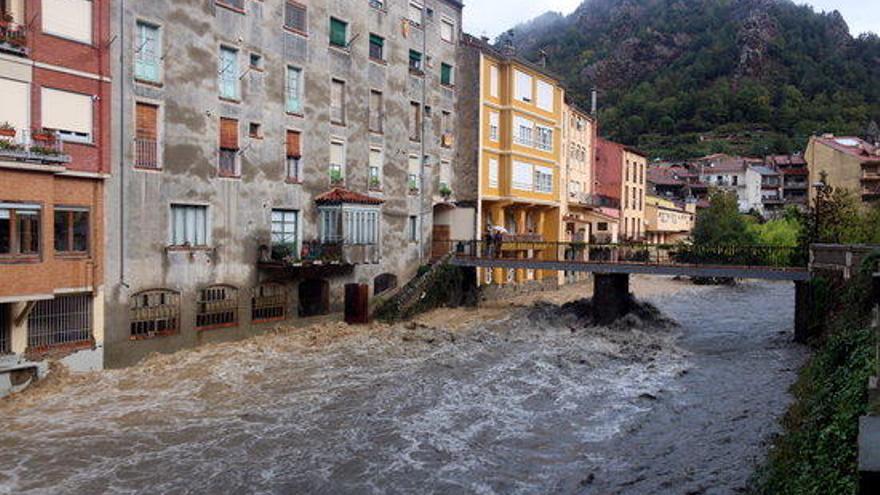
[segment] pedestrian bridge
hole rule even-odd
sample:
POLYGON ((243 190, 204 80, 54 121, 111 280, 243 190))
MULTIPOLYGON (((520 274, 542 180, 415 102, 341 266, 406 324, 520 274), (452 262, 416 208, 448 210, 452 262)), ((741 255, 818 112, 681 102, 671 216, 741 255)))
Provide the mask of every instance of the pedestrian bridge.
POLYGON ((546 242, 520 241, 510 236, 500 241, 452 241, 448 247, 453 254, 451 263, 458 266, 499 269, 519 269, 610 274, 636 274, 744 279, 759 279, 783 281, 806 281, 811 278, 807 265, 808 256, 802 248, 773 246, 714 246, 627 244, 591 244, 580 242, 546 242))

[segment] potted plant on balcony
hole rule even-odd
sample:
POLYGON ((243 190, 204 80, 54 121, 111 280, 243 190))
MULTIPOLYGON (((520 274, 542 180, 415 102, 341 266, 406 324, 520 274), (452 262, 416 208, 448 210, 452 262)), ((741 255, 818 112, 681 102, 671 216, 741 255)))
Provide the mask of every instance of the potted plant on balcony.
POLYGON ((331 169, 329 174, 330 176, 330 181, 331 185, 340 185, 344 182, 342 171, 337 169, 331 169))
POLYGON ((16 133, 16 128, 7 122, 2 122, 4 123, 0 123, 0 137, 4 137, 11 138, 15 137, 16 133))
POLYGON ((6 28, 13 22, 13 18, 11 12, 3 12, 1 13, 0 14, 0 28, 6 28))
POLYGON ((378 177, 371 177, 369 181, 369 186, 370 190, 374 191, 378 191, 381 190, 381 183, 378 177))
POLYGON ((32 140, 36 143, 41 143, 37 146, 49 147, 48 146, 55 142, 55 136, 53 132, 49 130, 44 128, 34 129, 31 135, 32 140))
POLYGON ((441 184, 440 188, 439 189, 439 193, 443 198, 447 200, 452 196, 453 192, 449 186, 445 184, 441 184))

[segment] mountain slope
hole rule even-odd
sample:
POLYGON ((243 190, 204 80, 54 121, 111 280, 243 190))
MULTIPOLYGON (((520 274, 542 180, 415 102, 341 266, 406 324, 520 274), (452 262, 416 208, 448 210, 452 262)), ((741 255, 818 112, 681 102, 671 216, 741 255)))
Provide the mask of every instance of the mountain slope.
POLYGON ((523 56, 537 61, 540 51, 546 52, 549 69, 563 77, 574 100, 585 106, 594 87, 600 92, 601 134, 647 150, 658 158, 674 159, 721 151, 758 155, 799 150, 813 133, 861 134, 871 120, 880 120, 880 39, 874 34, 853 38, 839 12, 821 14, 787 0, 586 0, 571 16, 545 16, 538 22, 523 24, 499 37, 498 44, 513 43, 523 56))

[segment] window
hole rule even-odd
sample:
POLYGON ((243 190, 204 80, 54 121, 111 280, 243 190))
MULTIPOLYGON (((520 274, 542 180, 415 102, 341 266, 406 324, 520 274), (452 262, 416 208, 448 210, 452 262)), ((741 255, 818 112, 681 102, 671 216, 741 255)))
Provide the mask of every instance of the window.
POLYGON ((301 136, 300 132, 287 130, 286 135, 286 173, 288 181, 297 182, 301 182, 303 178, 301 159, 301 136))
POLYGON ((519 162, 514 162, 513 177, 512 185, 514 189, 526 191, 533 191, 533 183, 535 176, 532 165, 527 163, 519 162))
POLYGON ((409 192, 412 194, 418 193, 420 189, 421 183, 420 185, 421 165, 420 160, 418 155, 410 155, 408 161, 408 177, 407 181, 409 192))
POLYGON ((446 18, 442 18, 440 24, 440 33, 441 39, 448 42, 453 43, 455 38, 455 23, 451 20, 446 18))
POLYGON ((215 0, 215 4, 223 6, 239 12, 240 13, 244 13, 245 5, 245 0, 215 0))
POLYGON ((287 295, 287 289, 283 285, 275 283, 265 283, 255 288, 252 299, 251 320, 256 323, 283 319, 286 317, 287 295))
POLYGON ((31 88, 29 83, 0 78, 0 95, 3 95, 3 103, 0 107, 0 122, 7 122, 18 130, 18 137, 22 136, 23 131, 30 128, 31 94, 31 88))
POLYGON ((9 203, 0 203, 0 257, 10 255, 15 256, 20 255, 31 256, 40 254, 40 205, 9 203))
POLYGON ((374 60, 379 61, 384 61, 384 39, 380 36, 374 34, 370 34, 369 41, 369 57, 374 60))
POLYGON ((238 174, 238 161, 239 139, 238 119, 220 118, 220 134, 219 157, 218 165, 219 175, 225 177, 236 177, 238 174))
POLYGON ((298 211, 292 210, 287 210, 273 209, 271 213, 271 244, 274 246, 282 245, 291 247, 293 253, 297 253, 298 237, 298 211))
POLYGON ((159 82, 161 78, 160 71, 160 62, 162 57, 161 50, 160 28, 154 25, 139 21, 137 24, 137 42, 135 60, 135 77, 138 79, 151 82, 159 82))
POLYGON ((54 213, 54 243, 55 251, 59 253, 84 253, 88 252, 89 246, 89 208, 81 208, 56 207, 54 213))
POLYGON ((368 186, 370 190, 376 191, 381 190, 382 183, 381 179, 384 159, 382 150, 377 148, 371 148, 369 155, 368 186))
POLYGON ((543 110, 550 112, 554 111, 554 86, 540 79, 537 82, 537 106, 543 110))
POLYGON ((494 142, 499 142, 499 122, 500 116, 498 112, 490 112, 489 117, 489 139, 494 142))
POLYGON ((489 79, 490 89, 490 96, 494 98, 500 98, 500 85, 499 68, 495 65, 490 65, 490 75, 489 79))
POLYGON ((28 350, 47 350, 53 347, 92 343, 93 339, 92 331, 93 313, 93 298, 91 294, 77 294, 73 295, 58 295, 54 299, 37 301, 28 316, 28 325, 27 332, 28 350))
POLYGON ((515 74, 515 99, 525 102, 531 102, 533 97, 532 78, 531 76, 516 69, 515 74))
POLYGON ((179 328, 180 308, 180 296, 178 292, 160 289, 141 292, 132 296, 130 300, 130 335, 132 339, 140 339, 177 333, 179 328))
POLYGON ((537 166, 535 168, 535 176, 536 192, 547 193, 553 193, 553 169, 549 167, 537 166))
POLYGON ((348 23, 338 19, 331 17, 330 22, 330 45, 343 48, 346 48, 348 44, 348 23))
POLYGON ((417 216, 409 216, 408 223, 408 240, 411 242, 418 242, 419 237, 418 218, 417 216))
POLYGON ((499 164, 498 159, 494 158, 489 158, 489 188, 498 188, 499 184, 499 164))
POLYGON ((597 230, 600 231, 604 231, 602 232, 608 231, 608 223, 606 222, 598 222, 597 225, 597 230))
POLYGON ((255 139, 263 139, 262 131, 262 127, 260 123, 250 122, 248 128, 248 134, 250 138, 255 139))
POLYGON ((370 90, 369 111, 369 131, 377 133, 382 133, 383 131, 384 109, 382 92, 374 90, 370 90))
POLYGON ((410 140, 416 142, 421 142, 421 137, 420 127, 421 121, 421 105, 417 102, 411 102, 410 106, 409 121, 409 130, 410 140))
POLYGON ((262 71, 263 69, 263 60, 261 55, 256 53, 250 53, 250 60, 249 65, 251 70, 262 71))
POLYGON ((514 142, 521 145, 530 146, 534 146, 533 137, 533 131, 534 123, 527 119, 520 117, 515 117, 515 124, 514 142))
POLYGON ((307 6, 288 0, 285 5, 285 28, 304 34, 308 32, 307 25, 307 6))
POLYGON ((42 0, 41 12, 42 22, 42 30, 47 33, 89 44, 92 42, 92 0, 42 0))
POLYGON ((628 186, 624 186, 624 209, 629 209, 629 190, 628 186))
POLYGON ((90 95, 69 92, 43 87, 41 93, 41 104, 42 126, 48 129, 56 130, 64 140, 78 142, 91 143, 93 126, 93 101, 90 95))
POLYGON ((439 179, 439 187, 441 191, 445 189, 449 189, 450 184, 451 168, 451 162, 447 160, 441 160, 440 164, 439 179))
POLYGON ((331 141, 330 159, 329 176, 331 184, 338 185, 344 183, 345 165, 345 143, 342 141, 331 141))
POLYGON ((384 7, 384 0, 369 0, 369 3, 371 7, 379 9, 383 9, 384 7))
POLYGON ((422 53, 415 50, 409 50, 409 68, 411 72, 418 74, 422 74, 422 53))
POLYGON ((184 246, 191 247, 208 245, 207 218, 208 207, 199 205, 172 204, 171 209, 170 246, 184 246))
POLYGON ((328 208, 319 208, 321 227, 321 242, 327 244, 342 242, 347 244, 370 245, 379 244, 379 212, 378 208, 350 207, 330 207, 328 208))
POLYGON ((422 21, 423 9, 423 5, 419 3, 414 1, 410 1, 409 6, 408 13, 408 17, 411 22, 416 25, 421 25, 422 21))
POLYGON ((331 122, 336 124, 343 125, 345 124, 345 83, 340 80, 333 79, 331 83, 331 99, 330 103, 331 107, 331 122))
POLYGON ((454 70, 453 66, 445 63, 441 63, 441 84, 448 86, 454 85, 454 70))
POLYGON ((157 170, 161 168, 161 164, 159 159, 158 132, 158 116, 159 108, 155 105, 141 102, 137 102, 135 106, 136 119, 135 128, 135 167, 146 169, 157 170))
POLYGON ((302 114, 302 73, 301 69, 288 66, 286 73, 286 111, 289 113, 298 114, 302 114))
POLYGON ((202 330, 213 328, 235 326, 238 322, 238 290, 234 287, 222 285, 216 285, 199 290, 199 299, 197 304, 196 327, 202 330))
POLYGON ((535 143, 535 147, 542 150, 547 151, 552 151, 553 147, 553 129, 548 127, 542 126, 538 125, 540 126, 536 126, 537 135, 537 139, 535 143))
POLYGON ((236 101, 239 97, 239 81, 238 58, 238 51, 234 49, 226 47, 220 47, 219 78, 219 89, 220 97, 236 101))

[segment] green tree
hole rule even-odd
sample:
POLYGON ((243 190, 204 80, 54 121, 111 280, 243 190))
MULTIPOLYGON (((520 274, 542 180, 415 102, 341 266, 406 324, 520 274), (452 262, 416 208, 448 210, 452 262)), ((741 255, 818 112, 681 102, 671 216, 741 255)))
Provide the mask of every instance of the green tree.
POLYGON ((736 194, 717 191, 710 196, 710 207, 698 213, 695 227, 692 234, 694 245, 701 246, 736 245, 748 245, 756 243, 756 239, 745 217, 739 212, 736 194))

